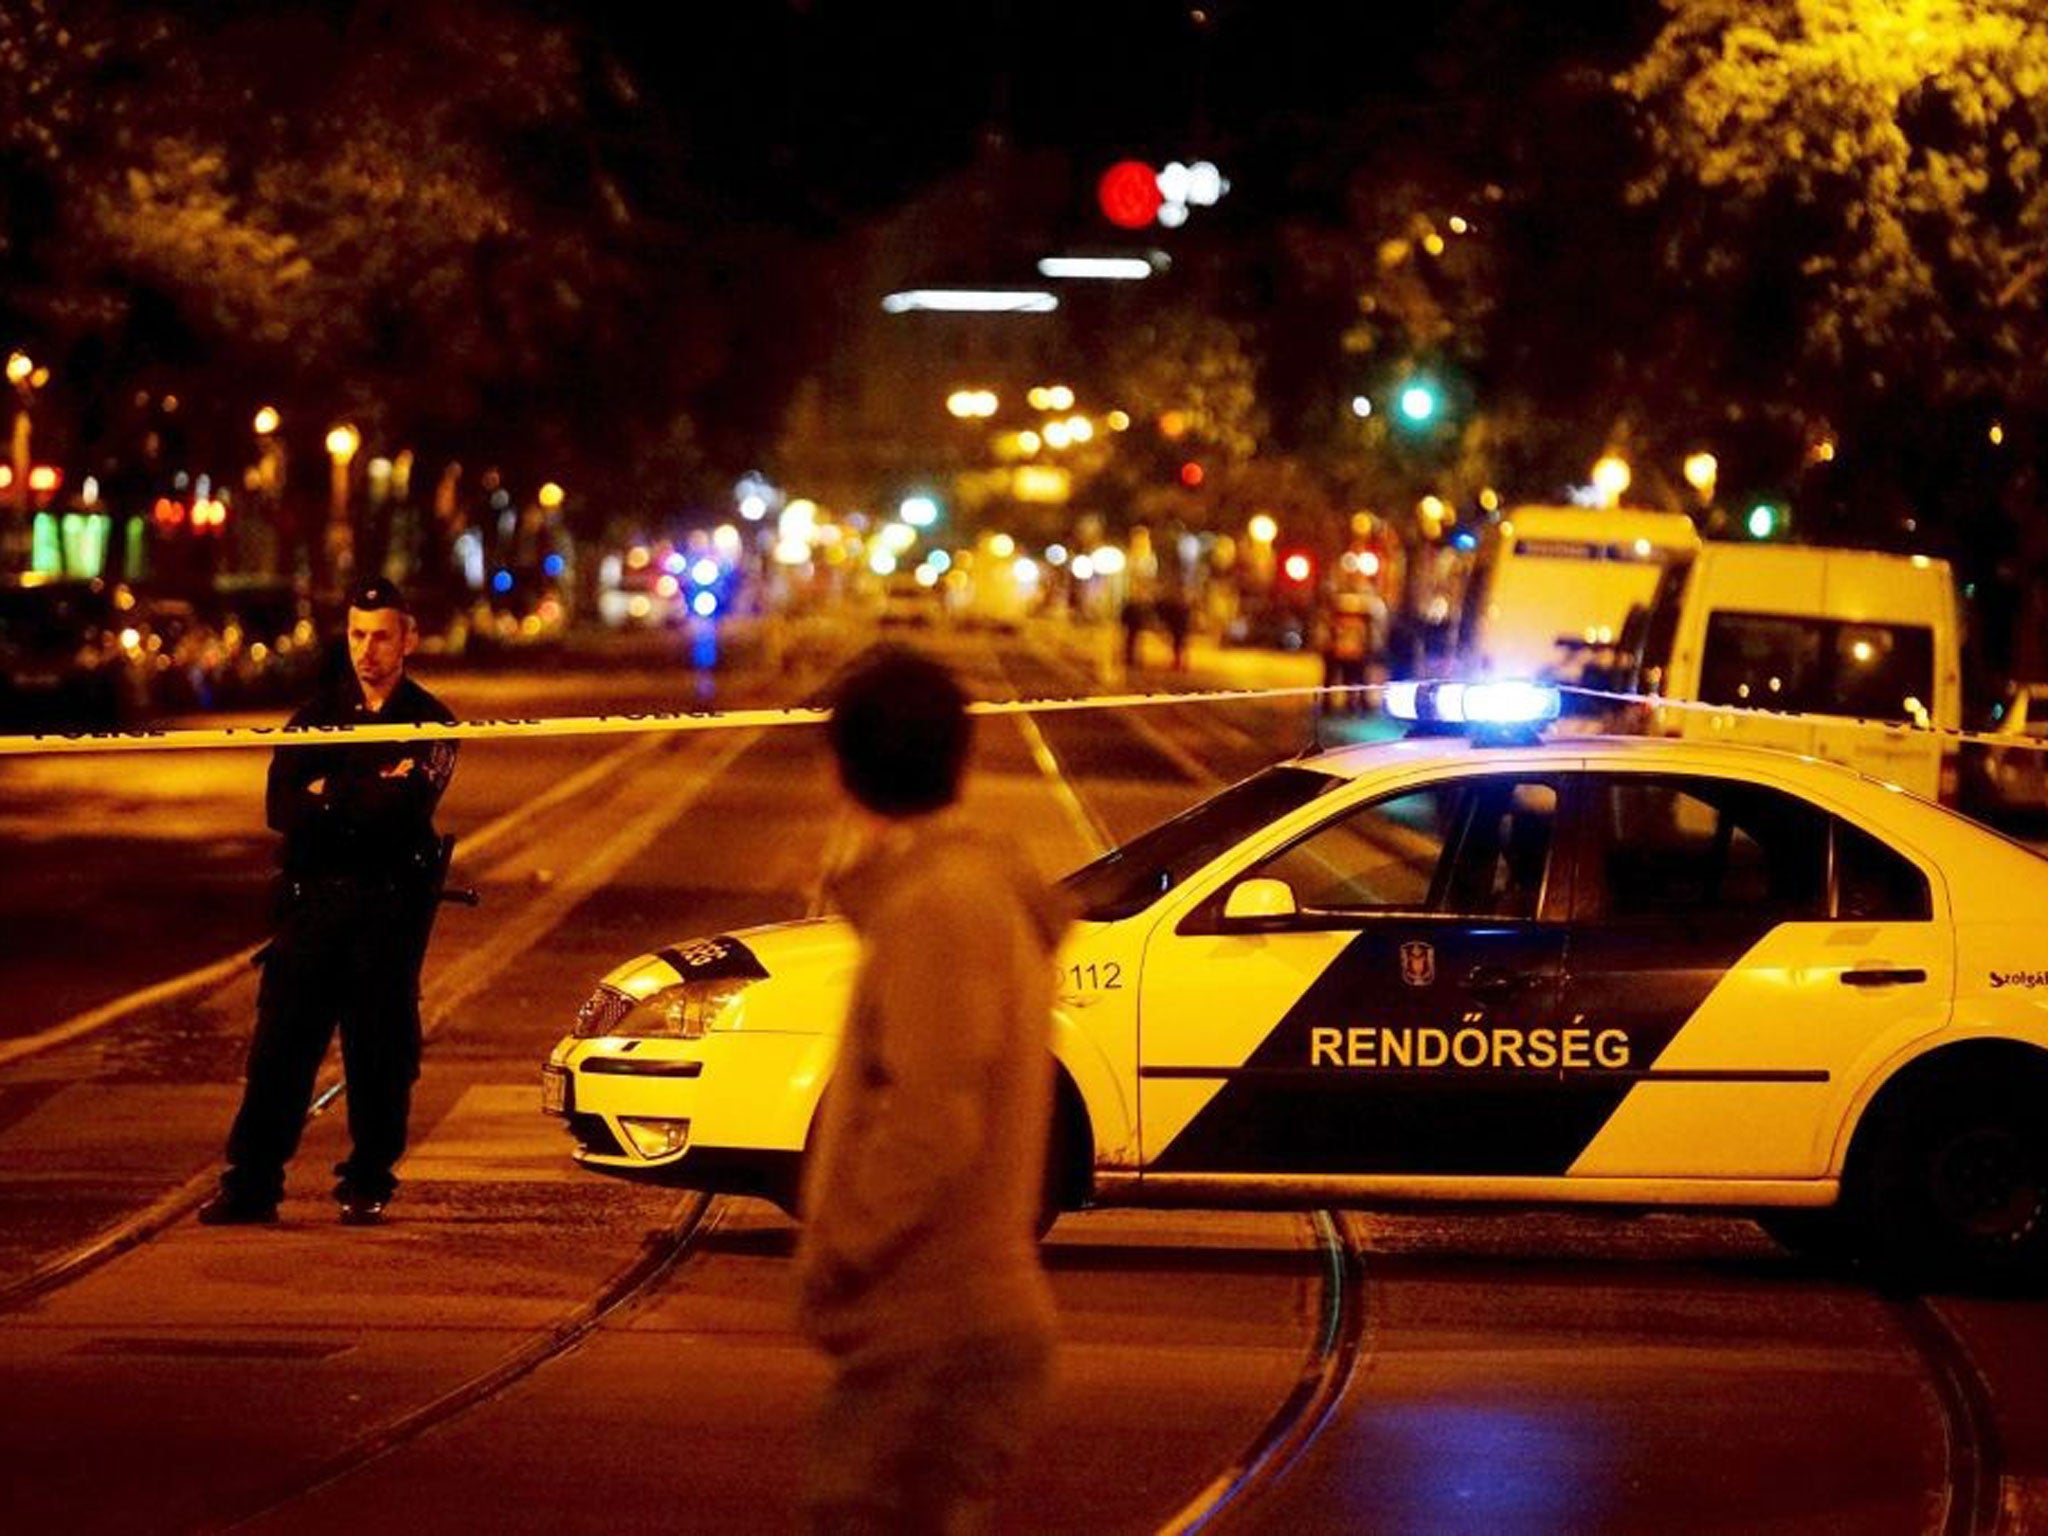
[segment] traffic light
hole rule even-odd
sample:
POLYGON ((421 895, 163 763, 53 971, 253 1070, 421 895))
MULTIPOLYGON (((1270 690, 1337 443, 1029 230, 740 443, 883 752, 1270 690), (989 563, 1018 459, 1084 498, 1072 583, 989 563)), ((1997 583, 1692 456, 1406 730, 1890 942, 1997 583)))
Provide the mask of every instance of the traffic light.
POLYGON ((1787 510, 1780 505, 1769 501, 1759 501, 1749 509, 1744 522, 1745 529, 1751 538, 1759 540, 1768 540, 1781 536, 1787 524, 1787 510))
POLYGON ((1414 380, 1402 387, 1398 397, 1398 408, 1401 420, 1414 427, 1425 427, 1435 420, 1441 408, 1441 396, 1436 387, 1426 380, 1414 380))

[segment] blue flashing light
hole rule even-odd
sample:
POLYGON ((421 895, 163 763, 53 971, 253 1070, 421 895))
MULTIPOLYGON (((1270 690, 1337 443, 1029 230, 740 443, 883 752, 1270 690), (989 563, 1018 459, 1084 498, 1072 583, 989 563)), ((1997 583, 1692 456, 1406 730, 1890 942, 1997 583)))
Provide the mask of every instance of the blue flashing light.
POLYGON ((672 552, 663 559, 663 569, 668 575, 681 576, 687 568, 688 562, 687 557, 679 552, 672 552))
POLYGON ((491 577, 491 584, 493 591, 499 594, 504 594, 510 592, 514 583, 510 570, 500 569, 491 577))
POLYGON ((698 617, 709 618, 715 616, 718 611, 718 600, 716 594, 709 590, 698 590, 691 602, 691 609, 698 617))
POLYGON ((690 566, 689 575, 692 582, 699 587, 708 587, 717 583, 722 575, 722 567, 714 560, 708 557, 701 557, 690 566))
POLYGON ((1461 551, 1472 551, 1478 547, 1479 541, 1478 535, 1469 530, 1461 530, 1453 536, 1452 542, 1455 548, 1461 551))
POLYGON ((559 577, 564 572, 565 562, 561 554, 550 554, 543 560, 543 572, 551 578, 559 577))
POLYGON ((1389 683, 1383 696, 1383 709, 1392 718, 1420 726, 1462 727, 1479 734, 1534 729, 1557 718, 1562 704, 1558 688, 1519 679, 1468 683, 1451 681, 1389 683))

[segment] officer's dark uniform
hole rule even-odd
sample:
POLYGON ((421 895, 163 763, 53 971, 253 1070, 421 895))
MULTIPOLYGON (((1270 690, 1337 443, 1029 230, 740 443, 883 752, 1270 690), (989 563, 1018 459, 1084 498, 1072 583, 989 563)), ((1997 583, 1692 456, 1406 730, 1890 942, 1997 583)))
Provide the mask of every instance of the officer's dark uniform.
MULTIPOLYGON (((391 1169, 405 1149, 409 1103, 420 1059, 419 977, 440 885, 440 847, 431 816, 453 772, 456 745, 447 741, 380 744, 317 744, 279 748, 269 769, 267 823, 283 835, 276 932, 265 958, 243 1100, 229 1137, 220 1194, 202 1217, 209 1220, 264 1219, 283 1193, 285 1165, 297 1148, 320 1064, 337 1024, 340 1028, 352 1153, 336 1170, 344 1215, 374 1218, 397 1185, 391 1169)), ((381 710, 371 711, 353 671, 345 670, 290 719, 293 726, 453 722, 449 709, 411 678, 402 676, 381 710)), ((372 584, 366 595, 403 601, 388 584, 372 584)))

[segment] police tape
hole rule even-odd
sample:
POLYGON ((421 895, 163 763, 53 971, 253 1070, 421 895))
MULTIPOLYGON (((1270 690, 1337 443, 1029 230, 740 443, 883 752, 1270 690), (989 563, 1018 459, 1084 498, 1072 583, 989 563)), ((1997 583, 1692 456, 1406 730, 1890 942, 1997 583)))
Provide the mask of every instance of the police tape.
MULTIPOLYGON (((246 725, 184 728, 144 727, 98 731, 59 731, 0 735, 0 758, 32 755, 264 749, 338 741, 365 744, 524 739, 783 728, 822 724, 830 717, 825 709, 791 707, 724 711, 633 711, 586 716, 488 717, 449 723, 430 722, 377 725, 246 725)), ((1658 715, 1689 712, 1730 720, 1749 719, 1781 725, 1871 731, 1895 740, 1977 745, 2022 753, 2048 752, 2048 739, 1850 716, 1687 701, 1574 685, 1558 685, 1559 693, 1658 715)), ((977 717, 1151 707, 1378 696, 1388 691, 1388 683, 1150 692, 972 702, 967 710, 977 717)), ((1598 731, 1605 723, 1575 717, 1569 724, 1598 731)))
MULTIPOLYGON (((477 718, 449 724, 430 722, 375 725, 248 725, 205 728, 152 728, 0 735, 0 757, 38 754, 263 749, 341 741, 360 744, 519 739, 774 728, 823 724, 830 712, 812 707, 723 711, 642 711, 590 716, 477 718)), ((1377 692, 1379 684, 1341 690, 1312 687, 1149 693, 972 702, 969 713, 986 716, 1214 702, 1309 698, 1328 692, 1377 692)))

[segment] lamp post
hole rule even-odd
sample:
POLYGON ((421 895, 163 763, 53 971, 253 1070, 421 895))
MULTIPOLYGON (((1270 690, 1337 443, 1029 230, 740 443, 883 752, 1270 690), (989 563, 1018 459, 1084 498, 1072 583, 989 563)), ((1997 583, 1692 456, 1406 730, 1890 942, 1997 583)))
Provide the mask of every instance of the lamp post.
POLYGON ((327 566, 338 589, 345 587, 352 576, 353 541, 349 521, 349 474, 352 461, 361 444, 361 433, 351 424, 343 423, 331 428, 324 441, 332 464, 330 511, 326 542, 327 566))
POLYGON ((32 497, 29 481, 32 468, 32 417, 33 393, 39 370, 28 354, 17 351, 9 356, 6 365, 6 377, 16 390, 18 401, 12 427, 10 456, 16 509, 25 520, 32 512, 32 497))

